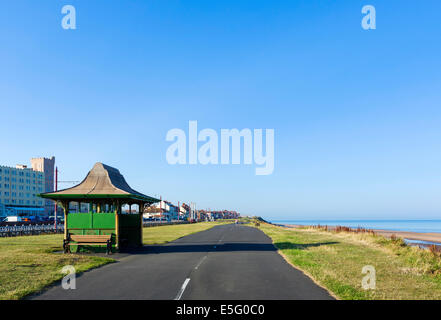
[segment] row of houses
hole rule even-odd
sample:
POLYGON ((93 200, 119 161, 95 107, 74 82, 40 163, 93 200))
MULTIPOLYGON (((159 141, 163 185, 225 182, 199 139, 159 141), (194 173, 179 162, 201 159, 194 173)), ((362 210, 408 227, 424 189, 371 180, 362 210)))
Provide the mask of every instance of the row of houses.
POLYGON ((220 211, 200 210, 195 209, 194 205, 190 205, 185 203, 175 205, 169 201, 160 199, 162 200, 160 202, 156 203, 151 206, 144 209, 144 219, 152 219, 170 221, 176 220, 199 221, 210 221, 220 219, 234 219, 239 217, 239 213, 235 211, 225 210, 220 211))
POLYGON ((200 217, 202 217, 201 221, 202 220, 208 220, 227 219, 235 219, 239 217, 239 213, 235 211, 227 210, 218 211, 206 210, 199 210, 198 213, 200 217))

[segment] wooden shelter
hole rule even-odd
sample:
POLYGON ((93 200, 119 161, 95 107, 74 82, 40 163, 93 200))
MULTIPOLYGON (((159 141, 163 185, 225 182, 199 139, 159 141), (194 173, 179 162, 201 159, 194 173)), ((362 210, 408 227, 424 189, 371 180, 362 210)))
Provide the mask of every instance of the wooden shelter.
POLYGON ((143 214, 144 207, 160 200, 143 194, 132 189, 117 169, 98 162, 93 167, 82 182, 74 187, 65 189, 59 191, 39 194, 40 197, 55 200, 64 208, 64 246, 75 245, 83 245, 106 244, 117 249, 127 246, 142 246, 143 214), (139 213, 132 213, 131 209, 134 204, 139 205, 139 213), (89 208, 88 212, 81 212, 81 206, 86 202, 89 208), (129 213, 123 213, 121 207, 129 204, 129 213), (77 203, 78 210, 69 210, 72 203, 77 203))

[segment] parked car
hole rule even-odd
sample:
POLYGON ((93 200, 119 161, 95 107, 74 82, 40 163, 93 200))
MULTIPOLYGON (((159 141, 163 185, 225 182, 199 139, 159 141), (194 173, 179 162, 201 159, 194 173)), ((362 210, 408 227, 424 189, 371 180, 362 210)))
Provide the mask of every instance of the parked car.
POLYGON ((4 218, 3 222, 21 222, 22 220, 22 218, 18 216, 9 216, 5 218, 4 218))

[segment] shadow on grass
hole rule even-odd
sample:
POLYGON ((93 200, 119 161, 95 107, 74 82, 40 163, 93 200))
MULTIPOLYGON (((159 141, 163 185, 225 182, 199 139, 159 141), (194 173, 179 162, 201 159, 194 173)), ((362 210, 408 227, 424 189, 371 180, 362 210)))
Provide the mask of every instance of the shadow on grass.
POLYGON ((317 247, 325 245, 332 245, 340 243, 338 242, 333 241, 335 242, 323 242, 313 243, 301 244, 290 242, 279 242, 275 243, 275 246, 279 249, 283 250, 284 249, 292 249, 303 250, 307 249, 311 247, 317 247))

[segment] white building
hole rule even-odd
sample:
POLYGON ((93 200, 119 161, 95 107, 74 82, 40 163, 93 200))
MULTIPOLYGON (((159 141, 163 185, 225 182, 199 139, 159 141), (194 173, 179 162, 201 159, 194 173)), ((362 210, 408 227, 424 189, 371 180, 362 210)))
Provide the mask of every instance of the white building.
POLYGON ((161 200, 161 201, 156 203, 152 205, 148 211, 144 213, 143 217, 146 218, 153 218, 167 220, 169 221, 178 219, 178 207, 174 205, 170 202, 165 200, 161 200))

